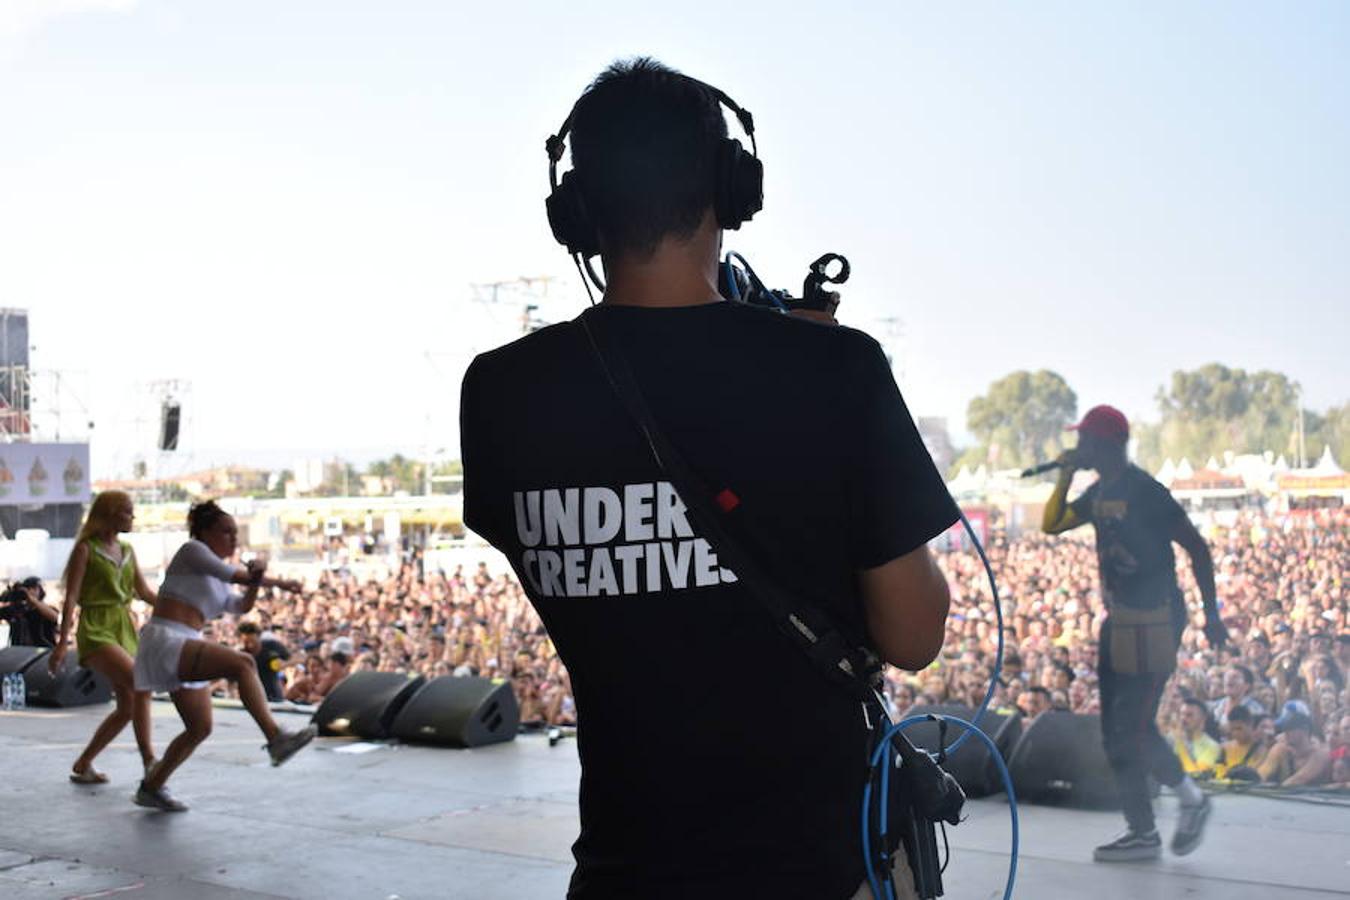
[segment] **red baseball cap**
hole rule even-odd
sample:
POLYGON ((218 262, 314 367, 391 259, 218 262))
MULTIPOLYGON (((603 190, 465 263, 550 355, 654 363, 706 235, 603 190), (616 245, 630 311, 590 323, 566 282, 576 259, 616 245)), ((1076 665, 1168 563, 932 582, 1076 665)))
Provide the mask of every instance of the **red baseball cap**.
POLYGON ((1115 441, 1124 444, 1129 440, 1129 423, 1124 414, 1114 407, 1107 405, 1099 405, 1089 409, 1078 424, 1068 426, 1067 430, 1075 430, 1099 439, 1115 441))

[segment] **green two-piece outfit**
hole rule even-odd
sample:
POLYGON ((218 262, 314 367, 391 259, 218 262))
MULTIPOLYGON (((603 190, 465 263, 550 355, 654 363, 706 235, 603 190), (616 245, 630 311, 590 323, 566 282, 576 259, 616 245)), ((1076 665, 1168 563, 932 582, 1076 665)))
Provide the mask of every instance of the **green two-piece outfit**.
POLYGON ((107 556, 94 538, 88 540, 90 552, 78 600, 80 615, 76 634, 79 662, 84 665, 89 655, 108 645, 120 646, 134 658, 138 645, 137 633, 129 611, 129 604, 135 596, 135 573, 134 551, 129 543, 119 541, 122 557, 120 566, 107 556))

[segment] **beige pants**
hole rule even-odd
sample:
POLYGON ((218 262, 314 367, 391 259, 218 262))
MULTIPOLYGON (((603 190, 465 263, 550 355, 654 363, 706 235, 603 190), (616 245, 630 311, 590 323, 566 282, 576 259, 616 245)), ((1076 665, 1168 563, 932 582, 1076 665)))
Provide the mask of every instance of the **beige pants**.
MULTIPOLYGON (((892 858, 892 883, 896 900, 917 900, 917 895, 914 888, 914 879, 908 866, 906 857, 903 847, 899 847, 892 858)), ((874 900, 869 883, 865 880, 850 900, 874 900)))

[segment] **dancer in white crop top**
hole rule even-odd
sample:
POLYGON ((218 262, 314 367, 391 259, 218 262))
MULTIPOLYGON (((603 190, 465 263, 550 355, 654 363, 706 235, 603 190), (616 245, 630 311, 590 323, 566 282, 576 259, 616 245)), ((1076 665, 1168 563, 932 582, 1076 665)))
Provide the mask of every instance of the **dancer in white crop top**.
POLYGON ((300 582, 266 577, 266 561, 256 560, 243 567, 228 562, 238 549, 238 529, 233 518, 211 500, 193 506, 188 514, 190 539, 173 557, 158 593, 154 617, 142 628, 135 666, 135 681, 138 691, 169 691, 186 729, 169 744, 161 761, 150 768, 135 797, 136 804, 166 811, 184 811, 188 807, 171 796, 164 784, 210 733, 213 721, 209 682, 222 677, 236 682, 241 700, 265 736, 273 765, 279 765, 311 741, 317 731, 313 725, 298 731, 282 731, 273 718, 252 656, 201 638, 204 623, 227 612, 238 615, 251 611, 260 586, 295 592, 301 590, 300 582), (232 589, 235 584, 247 586, 242 595, 232 589))

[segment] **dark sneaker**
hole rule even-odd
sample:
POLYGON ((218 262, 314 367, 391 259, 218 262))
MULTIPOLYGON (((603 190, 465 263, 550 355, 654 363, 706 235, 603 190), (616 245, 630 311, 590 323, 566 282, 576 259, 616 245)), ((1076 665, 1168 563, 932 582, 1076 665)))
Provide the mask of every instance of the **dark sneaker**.
POLYGON ((188 810, 188 806, 173 797, 165 787, 152 791, 146 788, 142 781, 134 798, 134 802, 140 806, 168 812, 182 812, 188 810))
POLYGON ((1201 842, 1205 825, 1212 808, 1212 804, 1207 794, 1199 805, 1181 805, 1178 822, 1170 847, 1172 853, 1182 857, 1192 852, 1201 842))
POLYGON ((279 766, 285 762, 292 756, 311 742, 317 734, 317 726, 312 724, 298 731, 292 732, 281 731, 266 746, 273 766, 279 766))
POLYGON ((1161 855, 1161 841, 1158 832, 1154 830, 1146 834, 1139 834, 1130 830, 1109 843, 1098 846, 1094 851, 1094 862, 1122 862, 1158 859, 1161 855))

